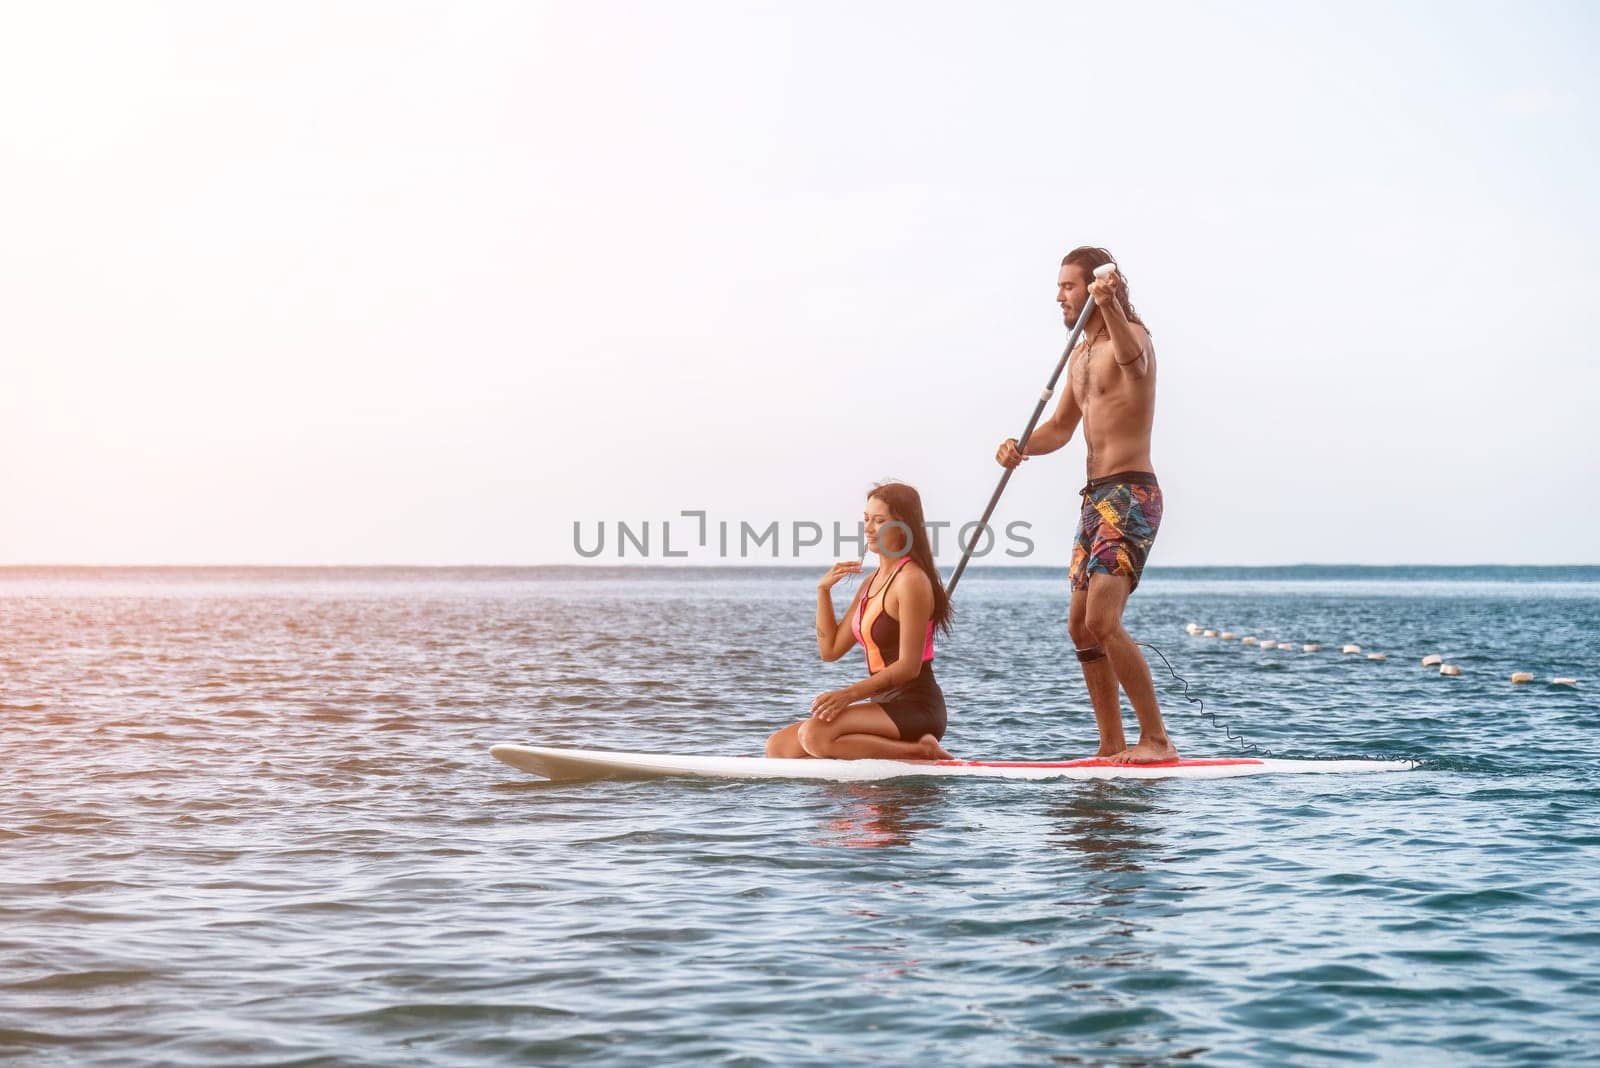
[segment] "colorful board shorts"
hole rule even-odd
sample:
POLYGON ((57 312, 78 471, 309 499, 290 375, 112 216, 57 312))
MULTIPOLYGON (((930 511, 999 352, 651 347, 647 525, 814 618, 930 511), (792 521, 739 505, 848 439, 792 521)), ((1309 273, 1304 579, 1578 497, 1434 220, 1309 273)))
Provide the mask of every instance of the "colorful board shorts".
POLYGON ((1137 587, 1162 518, 1163 499, 1161 490, 1153 472, 1129 471, 1093 479, 1081 491, 1083 505, 1069 569, 1072 590, 1087 590, 1091 573, 1128 576, 1131 580, 1130 592, 1137 587))

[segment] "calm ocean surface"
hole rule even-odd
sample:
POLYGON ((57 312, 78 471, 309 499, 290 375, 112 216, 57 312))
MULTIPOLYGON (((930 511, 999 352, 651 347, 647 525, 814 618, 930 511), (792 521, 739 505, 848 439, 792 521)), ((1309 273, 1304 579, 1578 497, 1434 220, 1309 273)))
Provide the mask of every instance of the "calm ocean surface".
MULTIPOLYGON (((812 570, 0 569, 0 1058, 27 1064, 956 1064, 1600 1064, 1599 569, 1153 569, 1129 606, 1129 630, 1160 647, 1208 708, 1252 742, 1289 757, 1412 756, 1426 761, 1415 773, 1139 783, 915 781, 876 786, 805 783, 543 783, 488 758, 495 742, 757 755, 766 734, 863 670, 859 651, 831 666, 814 658, 812 570), (1269 652, 1185 634, 1189 622, 1266 639, 1324 644, 1322 653, 1269 652), (1430 652, 1463 667, 1456 680, 1417 665, 1430 652), (1337 653, 1345 641, 1390 654, 1385 663, 1337 653)), ((1063 574, 1031 569, 963 577, 956 634, 938 649, 956 755, 1045 760, 1092 751, 1094 724, 1065 632, 1063 574)), ((1237 752, 1151 656, 1173 738, 1188 756, 1237 752)))

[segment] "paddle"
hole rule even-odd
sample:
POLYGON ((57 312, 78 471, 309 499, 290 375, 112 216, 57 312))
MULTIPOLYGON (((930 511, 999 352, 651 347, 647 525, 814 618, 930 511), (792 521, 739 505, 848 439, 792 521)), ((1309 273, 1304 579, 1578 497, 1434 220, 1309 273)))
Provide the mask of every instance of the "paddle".
MULTIPOLYGON (((1074 348, 1094 311, 1095 303, 1092 295, 1087 297, 1085 305, 1068 339, 1066 347, 1038 400, 1024 430, 1017 440, 1017 451, 1023 452, 1053 392, 1074 348)), ((947 596, 952 596, 959 580, 971 556, 973 545, 986 527, 997 504, 1015 468, 1006 468, 1003 473, 973 534, 964 548, 963 555, 946 586, 947 596)), ((1116 263, 1108 263, 1094 268, 1093 275, 1099 278, 1116 270, 1116 263)))

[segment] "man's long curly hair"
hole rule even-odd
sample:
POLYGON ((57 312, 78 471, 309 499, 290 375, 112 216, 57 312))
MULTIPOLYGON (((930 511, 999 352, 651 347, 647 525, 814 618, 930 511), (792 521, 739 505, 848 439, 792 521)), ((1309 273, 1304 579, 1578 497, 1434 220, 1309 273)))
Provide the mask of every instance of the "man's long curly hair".
MULTIPOLYGON (((1092 282, 1094 269, 1105 264, 1115 262, 1112 254, 1105 248, 1090 246, 1081 246, 1067 253, 1061 262, 1063 266, 1070 264, 1078 267, 1083 273, 1087 281, 1092 282)), ((1128 320, 1141 326, 1145 325, 1135 310, 1129 298, 1126 276, 1119 266, 1117 274, 1119 279, 1115 294, 1128 320)))

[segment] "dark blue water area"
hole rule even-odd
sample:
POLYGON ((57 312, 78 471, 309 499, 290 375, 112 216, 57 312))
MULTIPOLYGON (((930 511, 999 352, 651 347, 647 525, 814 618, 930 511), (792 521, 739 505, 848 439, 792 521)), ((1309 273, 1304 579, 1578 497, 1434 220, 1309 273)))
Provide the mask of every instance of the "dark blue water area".
MULTIPOLYGON (((803 714, 812 696, 861 676, 860 654, 821 664, 812 641, 815 572, 789 569, 0 569, 0 1056, 24 1064, 900 1064, 1593 1064, 1600 1035, 1600 826, 1595 649, 1600 633, 1600 568, 1152 569, 1128 606, 1128 630, 1160 651, 1221 726, 1202 715, 1154 651, 1149 655, 1173 739, 1191 757, 1240 753, 1226 731, 1284 757, 1412 756, 1422 765, 1408 773, 1131 782, 903 780, 882 785, 681 781, 549 784, 491 760, 491 742, 729 755, 758 753, 767 732, 803 714), (1420 664, 1431 653, 1462 669, 1454 679, 1420 664)), ((1092 751, 1094 724, 1065 629, 1067 592, 1059 571, 977 569, 961 580, 955 634, 939 643, 939 674, 952 710, 946 745, 964 758, 1051 759, 1092 751)))

